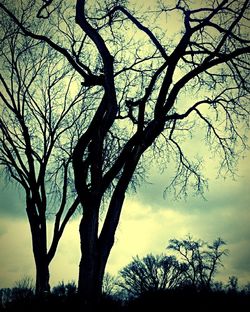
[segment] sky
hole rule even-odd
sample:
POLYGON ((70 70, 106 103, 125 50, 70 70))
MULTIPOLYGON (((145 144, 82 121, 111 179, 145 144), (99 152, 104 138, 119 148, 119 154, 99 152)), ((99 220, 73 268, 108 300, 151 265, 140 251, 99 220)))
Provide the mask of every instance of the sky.
MULTIPOLYGON (((164 191, 169 177, 167 170, 162 174, 155 168, 151 169, 148 178, 148 183, 143 183, 136 193, 128 195, 125 201, 119 226, 116 234, 114 247, 112 249, 107 266, 106 271, 115 275, 137 255, 142 257, 148 254, 169 253, 167 247, 169 239, 174 238, 181 239, 190 234, 196 239, 200 239, 211 242, 220 236, 227 243, 226 247, 229 251, 229 255, 223 259, 224 267, 221 268, 215 278, 226 283, 229 276, 237 276, 241 285, 250 282, 250 227, 250 153, 246 152, 245 158, 240 160, 235 180, 229 178, 217 178, 216 169, 217 163, 216 159, 205 157, 203 165, 209 182, 209 188, 205 194, 206 199, 199 197, 194 197, 190 194, 185 200, 176 200, 171 195, 163 196, 164 191)), ((28 222, 25 213, 25 201, 19 191, 11 186, 6 186, 5 179, 1 175, 0 180, 0 288, 13 286, 15 282, 27 276, 34 278, 35 270, 32 252, 31 237, 28 222)), ((61 240, 55 257, 50 266, 51 286, 55 285, 61 281, 68 282, 73 280, 77 282, 80 257, 80 247, 78 227, 80 218, 76 216, 68 224, 61 240)))
MULTIPOLYGON (((138 189, 137 193, 127 196, 123 209, 119 226, 116 234, 115 243, 108 262, 106 272, 116 275, 118 271, 130 262, 135 255, 142 257, 149 253, 157 254, 162 253, 170 254, 166 249, 169 239, 174 238, 181 239, 190 234, 196 239, 200 239, 210 242, 219 237, 226 241, 229 254, 223 260, 224 267, 219 270, 216 279, 226 283, 229 276, 236 275, 241 286, 250 281, 250 209, 249 205, 250 199, 249 191, 250 179, 250 152, 241 160, 238 169, 238 177, 235 181, 231 179, 216 179, 216 175, 209 176, 209 190, 205 193, 206 199, 190 196, 185 200, 175 201, 170 195, 165 199, 163 195, 168 173, 160 174, 154 169, 149 178, 151 184, 144 184, 138 189)), ((21 195, 17 190, 10 187, 3 187, 2 181, 0 212, 0 287, 12 287, 15 282, 27 276, 34 278, 35 271, 32 253, 31 239, 28 222, 24 213, 24 203, 21 195)), ((78 228, 79 224, 79 217, 75 217, 67 226, 56 255, 50 266, 51 283, 52 287, 61 281, 68 282, 73 281, 77 282, 78 268, 80 257, 78 228)), ((214 173, 213 161, 208 162, 209 171, 214 173)))

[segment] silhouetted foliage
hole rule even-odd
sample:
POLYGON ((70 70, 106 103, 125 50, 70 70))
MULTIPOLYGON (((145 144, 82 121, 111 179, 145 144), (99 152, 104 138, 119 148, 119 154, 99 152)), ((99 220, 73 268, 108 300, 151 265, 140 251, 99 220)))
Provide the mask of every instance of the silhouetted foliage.
POLYGON ((244 286, 243 291, 245 294, 250 296, 250 282, 249 282, 244 286))
POLYGON ((202 290, 204 288, 210 289, 211 288, 214 276, 219 266, 222 266, 222 257, 227 254, 227 250, 222 247, 226 244, 223 240, 219 238, 215 240, 212 244, 207 243, 201 240, 194 240, 190 235, 185 239, 181 240, 175 239, 171 239, 167 248, 175 251, 186 266, 185 275, 186 284, 202 290))
POLYGON ((31 300, 34 294, 34 289, 33 280, 29 277, 23 277, 22 279, 16 282, 14 288, 13 286, 11 295, 12 301, 19 301, 17 302, 25 301, 23 302, 31 300))
POLYGON ((52 295, 53 294, 57 296, 67 296, 69 297, 77 294, 77 287, 74 281, 71 282, 66 284, 65 285, 63 281, 62 282, 57 285, 58 286, 53 287, 52 291, 52 295))
POLYGON ((1 289, 1 308, 3 309, 8 307, 9 310, 14 311, 20 306, 24 308, 30 306, 31 306, 32 302, 34 298, 34 289, 33 280, 29 277, 26 276, 21 279, 15 283, 13 288, 1 289))
POLYGON ((182 283, 183 276, 183 272, 186 268, 178 262, 174 256, 158 255, 155 256, 150 254, 140 259, 137 255, 133 260, 133 261, 120 271, 119 274, 121 276, 121 280, 119 281, 119 285, 122 289, 126 290, 130 297, 137 297, 143 294, 143 293, 152 292, 164 289, 169 289, 174 288, 178 286, 182 283))
POLYGON ((227 288, 228 292, 232 293, 236 293, 238 290, 238 278, 235 276, 230 276, 228 280, 227 288))
POLYGON ((104 275, 102 286, 102 292, 104 295, 111 296, 116 292, 117 284, 117 277, 114 276, 107 272, 104 275))
MULTIPOLYGON (((103 293, 97 306, 97 311, 105 309, 110 312, 135 312, 152 309, 166 310, 173 309, 176 311, 213 311, 233 309, 236 311, 247 311, 250 307, 250 293, 248 284, 242 287, 236 286, 237 277, 229 277, 229 283, 224 285, 220 282, 210 289, 198 289, 186 284, 176 283, 171 288, 159 289, 152 288, 135 296, 126 297, 122 297, 117 283, 119 278, 106 273, 107 291, 103 293), (230 290, 229 284, 234 285, 234 291, 230 290)), ((64 283, 63 281, 53 287, 51 293, 47 293, 43 298, 35 296, 33 289, 33 284, 30 278, 26 277, 15 283, 14 288, 0 289, 0 312, 14 312, 18 311, 33 312, 75 311, 79 310, 80 306, 80 299, 77 293, 75 282, 64 283)), ((148 261, 154 261, 159 262, 159 259, 164 259, 163 255, 154 256, 151 254, 141 259, 135 258, 143 264, 143 259, 151 259, 148 261)), ((139 267, 148 272, 148 268, 158 268, 155 264, 146 268, 141 264, 139 267)))

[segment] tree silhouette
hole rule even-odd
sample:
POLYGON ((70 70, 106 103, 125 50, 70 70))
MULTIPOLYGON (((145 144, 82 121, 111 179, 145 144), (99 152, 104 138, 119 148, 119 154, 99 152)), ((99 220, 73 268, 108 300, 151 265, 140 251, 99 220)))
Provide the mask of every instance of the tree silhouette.
POLYGON ((57 286, 53 287, 52 292, 54 295, 64 297, 68 296, 69 297, 75 295, 77 292, 77 287, 74 281, 70 282, 66 284, 62 281, 57 286))
POLYGON ((104 274, 104 276, 102 286, 102 293, 107 296, 111 296, 114 292, 116 287, 117 287, 117 278, 113 275, 112 275, 108 272, 104 274))
MULTIPOLYGON (((82 87, 77 88, 77 84, 75 80, 75 74, 58 53, 42 42, 23 35, 15 24, 11 22, 9 18, 1 12, 0 92, 1 105, 0 130, 0 163, 6 177, 18 183, 24 191, 26 199, 26 212, 28 217, 32 238, 32 243, 36 269, 36 293, 39 294, 49 290, 49 265, 55 254, 61 236, 68 221, 77 208, 79 201, 73 189, 72 178, 71 160, 74 142, 81 131, 78 122, 82 122, 81 116, 86 108, 82 104, 82 87), (50 221, 54 220, 54 228, 50 244, 48 246, 47 231, 47 217, 50 221)), ((27 15, 23 14, 24 21, 27 15)))
POLYGON ((186 269, 186 267, 182 265, 178 262, 174 256, 158 255, 154 255, 150 254, 140 259, 138 256, 134 258, 132 262, 122 269, 119 273, 121 279, 119 285, 123 290, 124 288, 130 297, 138 297, 144 293, 151 292, 168 289, 172 289, 180 285, 185 275, 183 274, 186 269))
POLYGON ((203 160, 193 158, 195 147, 191 137, 196 133, 204 134, 207 145, 221 159, 221 169, 231 174, 239 154, 245 148, 245 138, 241 128, 246 129, 248 116, 247 106, 249 87, 248 79, 249 63, 248 56, 250 51, 248 35, 248 21, 249 1, 203 1, 198 4, 179 0, 174 5, 154 2, 154 9, 147 12, 132 6, 130 1, 121 0, 91 1, 78 0, 66 2, 51 0, 49 1, 31 1, 32 6, 28 7, 29 14, 24 20, 22 13, 15 12, 7 1, 2 1, 0 8, 17 26, 22 35, 44 43, 59 53, 77 74, 87 95, 93 95, 88 99, 92 109, 86 113, 88 124, 83 123, 82 134, 74 145, 73 160, 75 186, 83 211, 80 229, 81 249, 82 255, 80 266, 78 287, 84 304, 97 302, 101 293, 104 271, 114 240, 126 192, 131 184, 136 185, 144 175, 146 164, 156 160, 170 168, 169 173, 172 177, 169 187, 175 190, 177 196, 188 193, 190 187, 201 194, 206 181, 199 170, 203 160), (170 25, 160 24, 154 27, 164 16, 178 20, 171 35, 170 25), (101 207, 105 207, 105 219, 101 229, 98 222, 101 207), (189 154, 185 148, 188 141, 193 151, 189 154), (45 34, 39 26, 47 26, 45 34), (37 26, 37 30, 32 29, 33 24, 37 26))
POLYGON ((223 240, 219 238, 215 240, 211 245, 201 240, 194 240, 190 235, 185 239, 181 240, 175 239, 171 239, 169 242, 168 249, 176 251, 187 268, 184 273, 185 275, 186 283, 198 289, 211 289, 213 278, 217 270, 219 265, 223 265, 221 261, 223 256, 227 254, 227 250, 221 248, 226 244, 223 240))
POLYGON ((238 285, 238 278, 235 276, 230 276, 228 280, 227 288, 229 292, 234 293, 238 292, 237 291, 238 285))

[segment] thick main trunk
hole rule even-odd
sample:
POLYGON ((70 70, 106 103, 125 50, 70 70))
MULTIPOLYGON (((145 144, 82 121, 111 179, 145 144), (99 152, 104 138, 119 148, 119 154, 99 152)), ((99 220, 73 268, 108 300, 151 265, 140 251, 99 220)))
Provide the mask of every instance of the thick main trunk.
POLYGON ((90 200, 86 201, 80 228, 81 249, 82 255, 79 271, 79 280, 78 289, 83 307, 86 311, 93 311, 98 305, 101 296, 103 276, 109 255, 114 243, 114 238, 119 219, 127 188, 135 169, 141 154, 139 148, 134 150, 134 152, 125 165, 121 176, 111 197, 106 217, 100 234, 98 238, 98 214, 100 207, 100 201, 96 201, 96 205, 89 206, 90 200))
POLYGON ((89 311, 93 311, 93 309, 97 307, 99 303, 101 298, 102 288, 102 284, 104 269, 100 265, 100 259, 98 255, 90 260, 90 257, 86 257, 82 256, 80 263, 79 278, 79 287, 78 289, 82 306, 85 310, 89 311))
MULTIPOLYGON (((86 311, 94 311, 98 306, 100 302, 102 291, 102 285, 105 269, 109 255, 114 243, 114 238, 115 232, 119 219, 121 209, 124 199, 124 194, 119 194, 119 198, 114 204, 113 200, 112 202, 116 207, 116 215, 114 215, 110 226, 109 231, 103 232, 98 239, 97 231, 93 230, 98 223, 98 214, 93 213, 94 209, 90 210, 90 214, 86 213, 83 215, 80 227, 80 233, 82 257, 80 262, 78 290, 83 310, 86 311)), ((108 220, 111 216, 107 216, 108 220)), ((98 211, 99 207, 95 210, 98 211)))
POLYGON ((41 256, 37 257, 39 259, 35 259, 36 265, 36 295, 39 296, 43 296, 50 292, 50 287, 49 280, 50 276, 49 271, 49 265, 48 265, 46 257, 43 256, 45 255, 39 255, 41 256))
POLYGON ((85 211, 84 211, 79 230, 80 234, 81 246, 81 252, 82 256, 79 267, 79 272, 78 291, 80 296, 80 300, 85 310, 89 311, 98 305, 99 300, 101 295, 102 287, 102 279, 103 275, 101 265, 101 254, 99 249, 98 240, 98 215, 99 207, 100 203, 92 203, 91 207, 86 207, 85 211))

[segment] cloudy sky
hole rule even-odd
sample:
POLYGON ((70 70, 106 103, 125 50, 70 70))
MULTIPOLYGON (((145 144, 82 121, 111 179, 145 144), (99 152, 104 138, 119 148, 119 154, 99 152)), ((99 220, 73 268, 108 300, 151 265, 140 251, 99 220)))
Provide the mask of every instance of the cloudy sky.
MULTIPOLYGON (((236 275, 242 285, 250 281, 250 187, 250 153, 246 153, 245 158, 240 161, 236 180, 217 178, 216 169, 217 163, 215 159, 209 158, 204 158, 205 173, 209 180, 209 189, 205 194, 206 199, 190 196, 184 200, 177 201, 169 195, 165 199, 163 195, 168 179, 168 171, 161 174, 153 167, 148 178, 149 183, 145 183, 138 189, 137 193, 127 196, 116 236, 115 244, 112 250, 107 267, 107 271, 113 274, 130 262, 133 256, 143 256, 149 253, 157 253, 170 252, 166 250, 169 239, 174 238, 182 239, 190 233, 195 238, 211 242, 219 237, 226 241, 229 254, 223 261, 224 265, 217 275, 217 279, 227 282, 229 276, 236 275)), ((3 177, 1 177, 0 188, 0 288, 13 286, 14 282, 25 276, 34 277, 35 270, 32 252, 31 239, 28 222, 25 215, 25 202, 18 190, 10 186, 6 187, 3 177)), ((80 256, 80 250, 78 230, 79 218, 75 217, 68 225, 62 238, 56 255, 50 267, 52 286, 63 280, 67 282, 72 280, 77 281, 78 267, 80 256)))
MULTIPOLYGON (((164 199, 163 192, 166 185, 167 173, 161 175, 155 170, 150 176, 150 184, 143 184, 136 194, 128 196, 125 203, 119 227, 117 231, 115 244, 112 250, 106 270, 113 274, 131 261, 132 257, 136 255, 143 256, 149 253, 158 253, 167 252, 166 247, 170 238, 183 238, 189 233, 195 238, 199 238, 211 242, 219 236, 227 242, 227 247, 231 253, 223 260, 224 266, 217 275, 217 279, 227 282, 229 276, 234 275, 238 276, 240 284, 246 284, 250 279, 250 209, 249 205, 250 199, 249 191, 250 179, 250 168, 249 164, 250 154, 239 163, 238 178, 234 181, 230 179, 217 179, 215 174, 209 176, 209 189, 206 193, 206 200, 199 197, 189 197, 185 200, 176 201, 170 196, 164 199)), ((2 183, 0 217, 0 287, 11 287, 18 280, 25 276, 34 277, 34 266, 31 248, 31 240, 28 223, 24 213, 24 202, 16 189, 4 188, 2 183)), ((78 229, 79 219, 75 218, 69 224, 62 239, 56 256, 51 265, 51 284, 54 285, 63 280, 67 282, 73 280, 77 281, 78 267, 80 257, 78 229)), ((208 160, 209 171, 214 173, 212 162, 208 160)))

